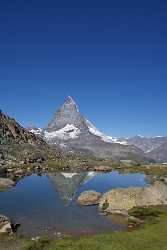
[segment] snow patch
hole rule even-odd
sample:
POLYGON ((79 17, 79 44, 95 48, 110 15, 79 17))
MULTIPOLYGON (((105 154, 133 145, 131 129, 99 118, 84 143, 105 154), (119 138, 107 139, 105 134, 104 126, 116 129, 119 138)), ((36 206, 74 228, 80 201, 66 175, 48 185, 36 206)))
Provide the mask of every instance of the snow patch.
POLYGON ((67 124, 66 126, 56 131, 52 132, 50 132, 44 131, 44 135, 47 140, 49 140, 56 137, 60 139, 66 140, 69 139, 77 138, 80 133, 80 132, 79 128, 76 127, 72 124, 67 124))
POLYGON ((42 131, 42 128, 33 128, 29 130, 30 132, 36 134, 37 135, 41 135, 42 131))

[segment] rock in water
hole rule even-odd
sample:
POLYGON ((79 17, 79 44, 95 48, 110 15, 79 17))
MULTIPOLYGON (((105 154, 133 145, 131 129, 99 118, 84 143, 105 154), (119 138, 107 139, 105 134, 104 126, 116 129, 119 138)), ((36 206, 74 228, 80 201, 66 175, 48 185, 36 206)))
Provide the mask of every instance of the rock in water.
POLYGON ((100 200, 101 193, 97 192, 93 190, 89 190, 91 191, 86 191, 80 194, 80 195, 77 200, 77 203, 80 205, 85 205, 83 206, 92 205, 97 205, 99 202, 99 198, 100 200))
POLYGON ((100 200, 99 205, 100 210, 107 212, 112 213, 126 214, 126 210, 127 211, 134 207, 139 206, 159 205, 163 204, 167 204, 167 185, 161 182, 155 182, 154 184, 144 188, 136 187, 125 188, 119 189, 114 189, 106 193, 102 196, 100 200))
POLYGON ((5 217, 7 216, 1 215, 0 216, 0 234, 4 234, 8 233, 6 234, 12 233, 11 223, 9 219, 10 218, 5 217))
POLYGON ((0 190, 2 190, 10 188, 15 185, 15 184, 16 183, 11 180, 7 178, 0 178, 0 190))

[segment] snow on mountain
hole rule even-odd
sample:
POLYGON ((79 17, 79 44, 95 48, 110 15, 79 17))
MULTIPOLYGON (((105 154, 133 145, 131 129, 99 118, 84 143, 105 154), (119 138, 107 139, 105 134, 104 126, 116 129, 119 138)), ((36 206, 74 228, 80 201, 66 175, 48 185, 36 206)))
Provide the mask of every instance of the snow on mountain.
POLYGON ((76 125, 70 124, 66 124, 68 125, 64 125, 66 126, 58 130, 51 132, 47 132, 49 131, 44 130, 44 137, 47 139, 45 140, 49 140, 57 137, 59 139, 66 140, 76 138, 80 133, 80 129, 75 126, 76 125))
POLYGON ((46 129, 36 128, 32 128, 28 130, 33 133, 38 135, 42 135, 48 142, 56 143, 56 139, 64 141, 77 138, 80 134, 87 132, 88 132, 93 135, 98 136, 102 141, 112 143, 117 143, 125 145, 127 144, 127 141, 122 140, 118 140, 117 138, 110 136, 104 134, 94 126, 91 122, 86 119, 80 114, 77 106, 73 99, 69 96, 59 110, 55 113, 53 118, 49 124, 46 129))
POLYGON ((128 142, 121 140, 123 141, 119 141, 117 138, 109 136, 104 134, 95 127, 91 122, 86 119, 86 122, 90 133, 99 137, 101 137, 102 140, 106 142, 115 143, 123 144, 126 145, 127 143, 128 142))
POLYGON ((42 128, 28 128, 29 132, 33 133, 37 135, 41 135, 42 131, 42 128))

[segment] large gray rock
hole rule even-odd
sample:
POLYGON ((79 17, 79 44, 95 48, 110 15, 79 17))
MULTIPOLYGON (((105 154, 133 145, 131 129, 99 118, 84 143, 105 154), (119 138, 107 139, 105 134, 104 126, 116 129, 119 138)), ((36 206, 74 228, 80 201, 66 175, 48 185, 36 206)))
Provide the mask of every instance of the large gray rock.
POLYGON ((101 193, 97 192, 93 190, 88 190, 90 191, 86 191, 82 193, 81 193, 77 200, 77 203, 80 205, 88 206, 89 205, 97 205, 99 202, 99 198, 100 200, 101 193))
POLYGON ((10 188, 15 185, 15 182, 7 178, 0 178, 0 190, 2 190, 10 188))
POLYGON ((7 234, 12 233, 11 223, 9 219, 10 218, 5 217, 7 216, 1 215, 0 216, 0 234, 7 234))
POLYGON ((99 205, 100 210, 101 210, 112 213, 124 213, 134 207, 139 206, 145 206, 154 205, 167 204, 167 185, 161 182, 155 182, 154 184, 148 187, 142 188, 133 187, 129 188, 119 189, 114 189, 104 194, 100 200, 99 205))

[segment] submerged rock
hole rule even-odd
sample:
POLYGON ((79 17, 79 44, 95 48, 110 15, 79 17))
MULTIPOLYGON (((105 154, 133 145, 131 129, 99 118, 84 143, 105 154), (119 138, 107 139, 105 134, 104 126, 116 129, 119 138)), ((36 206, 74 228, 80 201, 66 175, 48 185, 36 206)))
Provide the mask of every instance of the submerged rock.
POLYGON ((0 178, 0 190, 2 190, 10 188, 15 185, 15 182, 7 178, 0 178))
POLYGON ((161 182, 155 182, 154 184, 148 187, 143 188, 133 187, 128 188, 114 189, 104 194, 100 200, 99 205, 100 210, 106 212, 113 213, 117 213, 126 215, 128 210, 129 210, 134 207, 139 206, 159 205, 163 204, 167 204, 167 185, 161 182))
POLYGON ((10 218, 5 217, 7 216, 1 215, 0 216, 0 234, 11 233, 12 233, 11 223, 9 219, 10 218))
POLYGON ((93 190, 89 190, 91 191, 86 191, 80 194, 80 195, 77 200, 77 203, 80 205, 86 205, 84 206, 91 205, 97 205, 99 202, 99 198, 100 200, 101 193, 97 192, 93 190))

